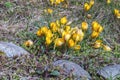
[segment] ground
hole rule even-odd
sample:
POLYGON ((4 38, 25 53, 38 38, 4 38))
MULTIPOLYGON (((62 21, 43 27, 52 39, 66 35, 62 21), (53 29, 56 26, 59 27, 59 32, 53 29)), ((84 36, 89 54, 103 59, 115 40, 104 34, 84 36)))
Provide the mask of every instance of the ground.
MULTIPOLYGON (((47 24, 47 20, 52 21, 56 19, 58 19, 63 16, 67 16, 68 20, 73 21, 72 27, 73 26, 79 26, 82 21, 87 21, 90 26, 91 22, 95 20, 99 22, 104 28, 104 30, 101 35, 104 42, 112 48, 112 52, 107 52, 100 50, 93 49, 88 47, 83 48, 80 53, 74 54, 69 54, 68 57, 64 56, 60 53, 61 54, 55 54, 49 61, 49 57, 50 57, 52 53, 53 52, 45 52, 45 54, 41 55, 45 57, 42 57, 41 58, 39 51, 37 53, 35 49, 36 48, 32 48, 33 50, 26 48, 31 54, 33 56, 35 60, 32 60, 33 58, 29 58, 25 63, 21 64, 19 64, 21 62, 17 62, 18 58, 15 58, 14 62, 8 59, 3 57, 4 58, 0 57, 2 65, 0 63, 0 66, 5 76, 12 77, 12 79, 17 76, 18 78, 21 76, 28 76, 28 75, 32 77, 35 74, 31 74, 31 73, 35 73, 35 67, 37 67, 36 63, 38 63, 39 59, 44 60, 44 58, 47 58, 46 62, 42 64, 46 65, 47 61, 50 62, 60 59, 66 59, 74 62, 79 64, 79 65, 83 66, 83 68, 89 72, 93 79, 93 80, 102 79, 100 80, 104 79, 96 75, 96 70, 106 65, 115 64, 120 63, 119 57, 120 57, 120 30, 120 19, 118 19, 114 16, 113 12, 114 8, 120 9, 120 0, 116 0, 112 1, 112 3, 108 5, 105 0, 95 0, 95 4, 90 11, 84 13, 83 6, 85 2, 89 2, 89 0, 69 0, 67 4, 67 8, 61 7, 62 6, 54 7, 47 3, 50 0, 18 0, 20 1, 13 0, 0 0, 0 41, 6 41, 11 42, 11 41, 20 46, 24 47, 23 44, 25 40, 31 39, 35 42, 34 38, 35 38, 34 34, 35 34, 39 27, 47 24), (50 16, 49 17, 46 13, 45 15, 43 10, 47 8, 52 8, 54 11, 54 15, 50 16), (34 70, 29 74, 27 74, 27 68, 32 69, 34 70), (89 14, 93 15, 91 19, 89 19, 85 16, 89 14), (20 66, 24 66, 24 71, 19 71, 20 70, 22 70, 20 66), (16 67, 18 67, 21 69, 16 70, 16 67), (11 75, 12 71, 16 74, 11 75), (12 4, 6 2, 10 1, 12 4), (8 65, 12 63, 11 67, 8 65), (38 55, 34 55, 35 52, 38 55), (5 61, 4 61, 1 59, 5 59, 5 61), (19 75, 17 75, 17 70, 19 75), (17 64, 14 64, 15 61, 17 64), (34 63, 29 63, 29 62, 33 62, 34 63), (9 74, 5 74, 8 73, 9 71, 9 74), (47 54, 50 53, 51 53, 51 54, 47 54)), ((44 76, 38 75, 36 72, 35 77, 36 78, 42 77, 44 76)), ((3 80, 6 80, 4 76, 0 76, 3 80)), ((84 47, 86 44, 83 44, 84 47)))

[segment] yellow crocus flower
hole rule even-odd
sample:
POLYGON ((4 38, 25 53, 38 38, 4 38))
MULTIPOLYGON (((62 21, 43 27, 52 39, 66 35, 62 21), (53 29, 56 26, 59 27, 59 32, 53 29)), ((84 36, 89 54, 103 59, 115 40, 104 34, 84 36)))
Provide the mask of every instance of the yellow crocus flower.
POLYGON ((90 10, 91 7, 92 6, 87 3, 85 3, 84 6, 84 10, 86 11, 90 10))
POLYGON ((108 5, 109 4, 111 3, 111 0, 106 0, 108 5))
POLYGON ((103 49, 106 51, 111 51, 112 49, 107 45, 103 45, 103 49))
POLYGON ((64 29, 60 28, 59 27, 58 32, 62 37, 62 32, 64 32, 64 29))
POLYGON ((120 11, 118 9, 114 9, 114 15, 118 18, 120 18, 120 11))
POLYGON ((103 31, 103 28, 98 22, 94 21, 92 23, 92 30, 100 33, 101 32, 103 31))
POLYGON ((101 45, 102 41, 103 40, 96 40, 95 43, 100 43, 101 45))
POLYGON ((50 27, 53 32, 57 32, 58 31, 58 27, 56 23, 55 22, 51 22, 50 25, 50 27))
POLYGON ((92 24, 92 26, 97 25, 98 25, 98 22, 97 21, 93 21, 92 24))
POLYGON ((94 0, 90 0, 90 1, 89 5, 93 6, 94 4, 94 0))
POLYGON ((66 17, 62 17, 60 20, 60 23, 64 25, 65 24, 67 23, 67 18, 66 17))
POLYGON ((81 35, 79 41, 82 41, 84 37, 82 36, 81 35))
POLYGON ((83 40, 83 36, 79 35, 81 34, 75 33, 72 35, 72 39, 76 41, 74 42, 79 42, 83 40))
POLYGON ((33 45, 33 41, 32 40, 28 40, 24 42, 24 45, 28 47, 29 47, 33 45))
POLYGON ((55 3, 57 5, 61 3, 61 0, 56 0, 55 3))
POLYGON ((46 34, 48 30, 48 27, 44 26, 42 27, 41 28, 42 34, 46 34))
POLYGON ((71 35, 72 34, 66 34, 64 37, 65 41, 68 41, 70 39, 71 35))
POLYGON ((57 32, 58 31, 58 27, 56 26, 55 25, 52 29, 53 32, 57 32))
POLYGON ((51 14, 53 13, 53 10, 50 8, 48 8, 47 11, 50 15, 51 14))
POLYGON ((62 33, 62 37, 63 37, 67 34, 69 33, 63 30, 62 33))
POLYGON ((77 32, 78 28, 74 27, 75 28, 71 28, 70 32, 72 33, 70 34, 73 34, 77 32))
POLYGON ((76 42, 80 41, 80 35, 76 33, 75 32, 72 36, 72 39, 76 41, 76 42))
POLYGON ((99 28, 99 26, 98 22, 94 21, 92 23, 92 30, 97 32, 99 28))
POLYGON ((50 37, 46 37, 45 45, 46 43, 46 45, 50 45, 52 41, 50 37))
POLYGON ((65 42, 63 38, 57 38, 55 41, 55 47, 57 47, 62 46, 65 42))
POLYGON ((91 35, 91 39, 92 37, 93 39, 98 37, 99 36, 99 32, 93 31, 91 35))
POLYGON ((96 48, 96 49, 101 47, 100 43, 95 43, 93 47, 96 48))
POLYGON ((64 2, 64 0, 59 0, 62 2, 64 2))
POLYGON ((80 36, 84 37, 84 33, 83 33, 82 29, 78 29, 77 32, 80 36))
POLYGON ((70 31, 71 27, 69 26, 65 26, 65 31, 68 32, 70 31))
POLYGON ((98 29, 98 31, 100 34, 103 30, 103 27, 100 25, 98 29))
POLYGON ((74 47, 75 45, 75 43, 73 39, 69 39, 68 42, 68 46, 70 47, 74 47))
POLYGON ((84 21, 83 23, 82 21, 81 27, 83 31, 86 31, 88 28, 88 23, 84 21))
POLYGON ((51 5, 53 5, 55 1, 56 0, 50 0, 51 5))
POLYGON ((56 23, 59 28, 60 26, 60 21, 58 20, 56 20, 56 23))
POLYGON ((41 35, 42 37, 42 32, 40 28, 36 33, 36 35, 40 37, 41 35))
POLYGON ((46 37, 52 38, 53 36, 53 32, 52 34, 51 30, 48 30, 47 35, 46 33, 46 37))
POLYGON ((96 48, 100 48, 102 44, 102 41, 100 40, 96 40, 93 47, 96 48))
POLYGON ((51 22, 50 24, 50 28, 53 28, 55 26, 56 28, 57 24, 55 22, 51 22))
POLYGON ((119 19, 120 17, 120 12, 119 15, 118 13, 116 17, 119 19))
POLYGON ((119 14, 119 10, 118 9, 114 9, 114 13, 115 15, 119 14))

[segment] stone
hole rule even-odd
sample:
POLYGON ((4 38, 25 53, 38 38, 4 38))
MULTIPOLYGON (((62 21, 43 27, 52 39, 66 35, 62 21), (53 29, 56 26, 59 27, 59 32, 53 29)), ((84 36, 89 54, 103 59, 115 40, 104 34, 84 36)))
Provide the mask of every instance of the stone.
POLYGON ((65 60, 59 60, 54 62, 53 61, 53 66, 55 66, 59 67, 64 70, 64 73, 62 74, 67 75, 71 72, 72 69, 72 73, 75 78, 74 80, 91 80, 91 78, 88 72, 86 71, 81 67, 77 64, 73 62, 65 60))
POLYGON ((4 55, 8 56, 6 57, 11 57, 24 55, 29 54, 26 50, 16 45, 11 42, 12 43, 4 42, 0 42, 0 51, 3 55, 4 52, 4 55))
POLYGON ((105 79, 109 79, 114 80, 118 77, 120 77, 120 64, 114 64, 116 65, 111 65, 103 67, 103 68, 98 70, 97 73, 99 75, 105 78, 105 79))

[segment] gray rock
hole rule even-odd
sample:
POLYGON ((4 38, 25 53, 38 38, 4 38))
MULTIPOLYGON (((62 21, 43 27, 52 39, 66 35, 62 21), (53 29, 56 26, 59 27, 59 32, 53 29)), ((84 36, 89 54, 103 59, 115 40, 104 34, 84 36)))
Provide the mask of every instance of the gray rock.
POLYGON ((118 64, 114 65, 106 66, 101 69, 97 71, 98 74, 106 79, 110 79, 113 80, 117 78, 119 76, 120 78, 120 64, 118 64))
POLYGON ((58 66, 62 69, 64 70, 64 75, 66 75, 70 73, 72 69, 72 74, 74 75, 75 79, 75 80, 90 80, 91 78, 88 72, 86 71, 81 67, 77 64, 73 62, 65 60, 57 60, 59 61, 55 61, 53 64, 54 66, 58 66), (84 78, 85 79, 83 79, 83 78, 84 78))
POLYGON ((2 52, 8 57, 18 56, 26 54, 29 54, 26 50, 12 43, 4 42, 0 42, 0 52, 2 52))

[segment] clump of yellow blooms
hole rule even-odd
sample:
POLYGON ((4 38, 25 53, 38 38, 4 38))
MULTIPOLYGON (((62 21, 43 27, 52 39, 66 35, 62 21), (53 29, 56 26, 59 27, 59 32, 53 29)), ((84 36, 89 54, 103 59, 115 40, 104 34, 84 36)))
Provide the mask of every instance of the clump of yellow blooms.
POLYGON ((106 51, 111 51, 112 50, 108 45, 104 45, 102 42, 102 40, 96 40, 93 45, 94 48, 99 49, 97 48, 102 48, 106 51))
POLYGON ((114 14, 116 18, 120 18, 120 11, 118 9, 114 9, 114 14))
POLYGON ((95 48, 100 48, 102 44, 102 41, 100 40, 96 40, 93 46, 95 48))
POLYGON ((94 0, 90 0, 90 2, 88 4, 87 1, 84 5, 84 9, 85 11, 89 11, 94 4, 94 0))
MULTIPOLYGON (((89 30, 89 23, 88 25, 87 21, 83 21, 80 25, 80 27, 71 27, 71 25, 69 25, 73 22, 72 21, 68 21, 67 17, 65 16, 55 21, 50 22, 48 26, 42 26, 36 31, 36 35, 40 38, 44 38, 42 39, 43 41, 45 46, 47 47, 52 46, 53 49, 64 48, 64 47, 68 49, 79 50, 81 49, 81 45, 80 44, 83 39, 84 39, 85 33, 86 35, 88 28, 89 30)), ((111 51, 112 49, 107 45, 103 44, 102 40, 96 40, 99 36, 100 34, 103 30, 103 26, 98 23, 97 21, 93 21, 91 24, 91 28, 90 28, 92 32, 91 31, 90 38, 91 39, 95 40, 95 42, 94 42, 92 47, 96 49, 101 48, 102 48, 106 51, 111 51)), ((84 6, 84 11, 89 11, 91 9, 95 2, 94 0, 90 0, 90 1, 85 3, 84 6)), ((65 0, 49 0, 51 5, 56 5, 54 6, 61 4, 62 2, 63 4, 65 0)), ((28 40, 24 42, 24 45, 28 47, 29 47, 33 45, 33 41, 32 40, 28 40)), ((116 18, 120 18, 120 11, 118 9, 114 9, 114 14, 116 18)), ((50 8, 44 10, 45 13, 52 14, 53 12, 54 11, 50 8)), ((106 0, 107 4, 110 4, 111 2, 111 0, 106 0)), ((89 19, 92 17, 91 14, 88 14, 87 17, 89 19)))
MULTIPOLYGON (((79 50, 81 48, 79 44, 78 43, 82 41, 84 37, 84 33, 83 33, 82 29, 78 28, 74 27, 76 28, 73 28, 69 25, 67 25, 71 23, 69 21, 68 23, 67 17, 62 17, 61 19, 51 22, 49 26, 44 26, 38 29, 38 31, 36 33, 37 36, 41 38, 43 37, 45 38, 45 42, 46 46, 49 46, 53 44, 54 46, 53 48, 61 47, 66 46, 67 48, 71 48, 75 50, 79 50)), ((85 24, 85 27, 87 27, 89 26, 85 24)))
POLYGON ((65 1, 63 0, 49 0, 51 5, 58 5, 63 2, 65 1))
MULTIPOLYGON (((82 22, 80 26, 81 27, 71 27, 71 25, 69 25, 73 22, 72 21, 68 21, 67 17, 65 16, 55 21, 50 22, 48 26, 43 26, 39 28, 36 32, 36 34, 40 39, 41 37, 45 46, 46 44, 46 47, 50 47, 50 46, 54 49, 63 48, 67 49, 80 50, 81 48, 80 44, 82 40, 83 40, 86 33, 85 32, 89 29, 88 27, 88 23, 85 21, 82 22)), ((103 30, 103 28, 97 21, 93 21, 91 24, 92 28, 91 27, 92 33, 90 35, 91 39, 96 39, 100 34, 103 30)), ((111 48, 108 46, 103 44, 101 40, 96 40, 93 45, 92 47, 98 49, 98 48, 102 48, 107 51, 111 51, 111 48)), ((25 42, 24 45, 28 47, 34 44, 33 43, 31 40, 29 40, 25 42)))
POLYGON ((98 37, 101 32, 103 31, 103 27, 96 21, 93 21, 92 24, 92 31, 91 38, 93 38, 93 39, 98 37))

